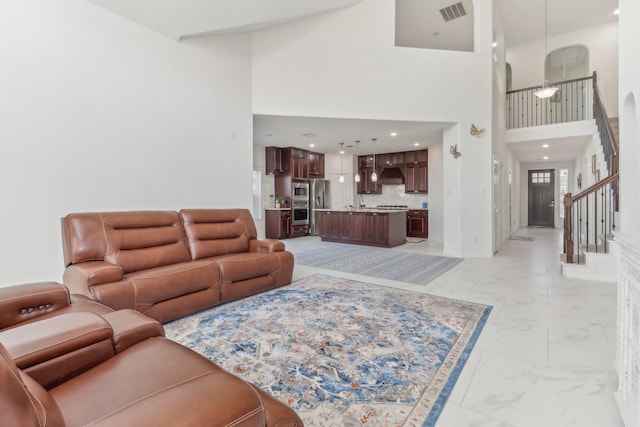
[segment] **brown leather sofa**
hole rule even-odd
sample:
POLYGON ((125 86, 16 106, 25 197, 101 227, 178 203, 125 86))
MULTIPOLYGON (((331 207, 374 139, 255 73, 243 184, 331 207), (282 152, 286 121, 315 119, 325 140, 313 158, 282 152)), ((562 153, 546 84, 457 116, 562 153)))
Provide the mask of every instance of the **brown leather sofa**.
POLYGON ((163 323, 224 302, 234 300, 291 283, 294 263, 292 254, 286 251, 282 242, 274 240, 258 240, 254 220, 247 209, 186 209, 179 211, 142 211, 70 214, 62 219, 62 238, 65 266, 63 281, 73 292, 87 296, 115 309, 135 309, 163 323))
POLYGON ((156 321, 134 310, 114 311, 100 304, 82 299, 73 300, 64 286, 56 283, 36 283, 0 289, 0 426, 38 427, 113 426, 231 426, 248 427, 257 426, 298 427, 304 425, 295 412, 260 389, 232 375, 200 355, 164 337, 162 326, 156 321))

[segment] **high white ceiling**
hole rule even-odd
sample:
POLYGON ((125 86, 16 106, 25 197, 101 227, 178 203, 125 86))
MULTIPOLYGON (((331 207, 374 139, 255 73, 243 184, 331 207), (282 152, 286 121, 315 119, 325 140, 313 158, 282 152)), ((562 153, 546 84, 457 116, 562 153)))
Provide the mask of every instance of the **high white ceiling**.
MULTIPOLYGON (((94 0, 86 0, 174 39, 220 33, 253 31, 354 5, 363 0, 94 0)), ((352 145, 359 139, 360 154, 372 153, 371 137, 377 137, 376 148, 379 153, 414 149, 414 141, 428 146, 441 141, 442 130, 447 123, 428 123, 292 117, 256 116, 254 120, 254 143, 261 145, 295 146, 307 149, 312 141, 317 145, 312 150, 328 153, 338 153, 340 141, 352 145), (395 137, 388 136, 392 131, 399 134, 395 137), (316 136, 302 136, 310 133, 316 136)), ((617 7, 617 0, 547 0, 547 32, 549 36, 615 21, 614 11, 617 7)), ((545 31, 545 0, 497 0, 502 17, 507 47, 520 45, 543 38, 545 31)), ((419 12, 433 17, 440 16, 439 9, 461 1, 473 13, 470 0, 402 0, 405 15, 412 15, 405 8, 419 8, 419 12)), ((447 26, 439 25, 428 33, 438 44, 435 48, 443 48, 442 40, 449 39, 454 47, 467 44, 468 32, 458 30, 447 32, 447 26), (466 38, 459 41, 456 37, 466 38)), ((534 145, 523 144, 516 147, 518 158, 524 162, 538 162, 539 154, 534 145)), ((557 158, 571 156, 572 143, 559 145, 557 158)), ((548 156, 554 157, 551 149, 548 156)))
POLYGON ((240 32, 253 31, 352 5, 362 0, 197 0, 86 0, 177 40, 184 37, 229 32, 240 32))

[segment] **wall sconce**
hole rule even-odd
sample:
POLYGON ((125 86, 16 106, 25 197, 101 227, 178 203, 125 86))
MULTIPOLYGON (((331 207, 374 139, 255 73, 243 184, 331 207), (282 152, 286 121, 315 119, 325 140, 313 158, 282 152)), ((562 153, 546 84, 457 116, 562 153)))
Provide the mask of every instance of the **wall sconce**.
POLYGON ((450 152, 455 159, 456 159, 461 156, 461 151, 460 153, 457 149, 457 144, 453 146, 450 146, 450 152))
POLYGON ((473 124, 471 124, 470 134, 479 138, 480 137, 484 134, 485 130, 484 128, 480 128, 473 124))

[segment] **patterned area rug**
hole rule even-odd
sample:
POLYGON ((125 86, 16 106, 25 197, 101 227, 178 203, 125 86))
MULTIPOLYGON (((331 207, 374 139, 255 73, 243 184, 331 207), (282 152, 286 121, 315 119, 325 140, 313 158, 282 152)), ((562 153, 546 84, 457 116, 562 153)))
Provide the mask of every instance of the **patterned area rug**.
POLYGON ((347 244, 327 242, 316 242, 299 245, 287 243, 287 249, 293 253, 297 264, 392 280, 421 285, 427 284, 459 263, 463 259, 449 257, 420 254, 387 249, 347 244))
POLYGON ((473 347, 491 311, 488 306, 318 274, 298 280, 288 286, 213 308, 164 325, 168 337, 199 352, 233 373, 263 388, 296 410, 308 426, 434 426, 473 347))

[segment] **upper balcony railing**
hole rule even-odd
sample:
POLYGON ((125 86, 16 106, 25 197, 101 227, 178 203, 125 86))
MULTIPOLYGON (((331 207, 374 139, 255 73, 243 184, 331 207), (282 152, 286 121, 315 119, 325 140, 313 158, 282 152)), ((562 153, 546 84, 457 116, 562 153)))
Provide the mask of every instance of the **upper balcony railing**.
POLYGON ((560 88, 551 98, 541 99, 534 95, 540 86, 510 91, 507 92, 507 129, 511 129, 586 120, 593 117, 593 86, 595 72, 593 76, 553 83, 548 85, 560 88))

